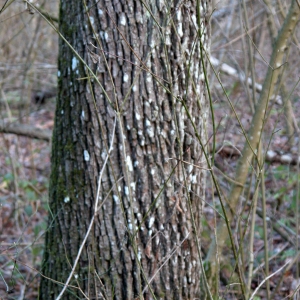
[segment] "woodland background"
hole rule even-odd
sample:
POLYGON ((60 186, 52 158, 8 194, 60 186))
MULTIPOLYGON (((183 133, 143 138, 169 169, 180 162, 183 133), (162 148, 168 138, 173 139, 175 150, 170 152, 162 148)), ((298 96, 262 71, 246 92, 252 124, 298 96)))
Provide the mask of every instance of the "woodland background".
MULTIPOLYGON (((48 210, 47 193, 50 168, 51 133, 55 108, 57 68, 57 35, 42 18, 39 14, 27 8, 23 1, 14 1, 0 16, 0 165, 0 278, 0 297, 4 299, 36 299, 39 280, 39 268, 41 263, 48 210)), ((263 149, 266 159, 264 170, 263 189, 259 189, 259 196, 253 240, 254 266, 251 287, 254 291, 266 277, 284 266, 282 270, 269 279, 270 289, 274 299, 283 299, 292 295, 299 284, 299 215, 299 165, 297 161, 299 154, 300 91, 299 86, 299 49, 300 31, 297 27, 291 39, 285 69, 276 88, 277 96, 271 99, 263 136, 263 149), (264 270, 266 259, 264 252, 266 245, 268 249, 269 275, 264 270), (264 200, 267 214, 263 218, 262 207, 264 200), (268 235, 267 245, 264 239, 264 225, 268 235)), ((226 191, 230 190, 230 178, 234 179, 237 162, 244 144, 244 138, 236 114, 246 130, 250 127, 253 113, 254 99, 258 99, 259 85, 263 83, 273 46, 269 18, 273 19, 276 31, 281 27, 291 1, 247 1, 229 0, 225 1, 214 1, 211 22, 212 29, 211 62, 221 79, 223 88, 211 70, 210 75, 210 86, 212 94, 216 133, 215 140, 210 138, 210 149, 214 141, 216 146, 215 168, 220 186, 226 191), (252 78, 257 84, 255 94, 244 78, 252 78), (223 87, 233 103, 236 115, 228 103, 223 87)), ((214 232, 216 215, 212 206, 221 209, 209 175, 207 179, 206 202, 203 218, 202 251, 206 253, 214 232)), ((250 210, 250 203, 255 191, 255 171, 249 177, 249 187, 245 192, 239 208, 241 219, 246 218, 250 210)), ((220 288, 226 299, 237 299, 236 290, 228 283, 231 274, 221 269, 220 288)), ((35 3, 55 24, 58 13, 58 0, 35 3)), ((267 299, 265 285, 256 294, 256 299, 267 299)), ((248 267, 247 253, 242 253, 241 262, 246 271, 248 267)), ((239 222, 234 231, 237 238, 242 232, 239 222)), ((213 131, 210 121, 207 135, 212 136, 213 131)), ((228 250, 228 261, 233 258, 228 250)))

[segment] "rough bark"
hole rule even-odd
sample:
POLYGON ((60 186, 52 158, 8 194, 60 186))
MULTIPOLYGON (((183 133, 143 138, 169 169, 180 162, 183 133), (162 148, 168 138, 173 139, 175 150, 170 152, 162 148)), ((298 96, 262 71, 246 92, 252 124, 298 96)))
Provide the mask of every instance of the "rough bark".
MULTIPOLYGON (((174 97, 180 96, 190 109, 196 127, 202 138, 206 141, 205 127, 208 114, 200 55, 200 43, 197 39, 196 10, 196 1, 87 1, 88 13, 86 13, 82 1, 70 1, 62 0, 60 10, 60 30, 63 35, 95 72, 106 93, 95 80, 87 81, 88 71, 64 41, 60 41, 58 81, 58 92, 52 154, 52 171, 49 196, 50 212, 42 275, 39 299, 55 299, 63 287, 56 282, 65 283, 93 215, 99 174, 105 160, 113 132, 115 117, 117 122, 113 149, 101 183, 100 203, 105 200, 99 212, 80 259, 72 285, 78 287, 91 299, 154 299, 146 285, 148 281, 157 299, 194 299, 200 296, 200 268, 195 239, 195 233, 192 229, 191 210, 199 229, 205 185, 205 171, 190 164, 205 167, 202 150, 195 137, 195 133, 181 102, 174 97), (189 210, 188 200, 192 204, 189 210)), ((202 1, 202 41, 208 51, 209 31, 208 22, 210 1, 202 1)), ((62 299, 82 299, 83 295, 78 289, 70 287, 62 299)))

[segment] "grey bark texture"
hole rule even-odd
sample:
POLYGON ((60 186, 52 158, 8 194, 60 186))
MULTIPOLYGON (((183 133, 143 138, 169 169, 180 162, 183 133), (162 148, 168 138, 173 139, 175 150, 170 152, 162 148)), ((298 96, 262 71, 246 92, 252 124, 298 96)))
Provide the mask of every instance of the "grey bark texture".
POLYGON ((209 15, 210 1, 201 1, 202 28, 197 28, 196 1, 135 1, 131 0, 87 1, 84 8, 84 1, 61 0, 59 28, 62 34, 94 71, 103 88, 92 78, 84 65, 61 39, 59 49, 58 92, 52 154, 52 168, 49 197, 50 212, 40 290, 40 299, 55 299, 62 289, 61 283, 66 282, 81 244, 93 215, 97 188, 97 182, 111 142, 113 149, 103 175, 99 202, 101 206, 70 285, 62 299, 84 299, 83 293, 90 299, 155 299, 183 299, 194 299, 200 296, 200 266, 194 234, 200 235, 201 213, 205 189, 205 170, 195 166, 205 167, 203 152, 195 136, 194 128, 188 118, 181 101, 185 101, 198 131, 205 145, 207 140, 205 131, 208 112, 199 39, 197 30, 201 30, 202 43, 209 51, 209 15), (192 230, 192 212, 199 231, 192 230), (115 139, 111 140, 116 119, 115 139))

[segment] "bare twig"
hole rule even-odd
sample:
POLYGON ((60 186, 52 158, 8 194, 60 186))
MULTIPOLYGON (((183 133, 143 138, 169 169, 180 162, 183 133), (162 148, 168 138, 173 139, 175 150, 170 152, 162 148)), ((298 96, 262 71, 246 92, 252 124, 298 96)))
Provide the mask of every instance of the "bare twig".
MULTIPOLYGON (((260 93, 262 90, 262 85, 258 83, 254 82, 254 85, 251 78, 246 78, 244 74, 242 74, 237 70, 234 68, 225 63, 223 63, 216 58, 214 57, 210 57, 211 64, 215 67, 219 68, 220 71, 236 79, 241 79, 241 80, 246 82, 253 90, 254 88, 256 92, 260 93)), ((275 98, 276 103, 280 105, 283 103, 282 100, 282 99, 278 94, 275 98)))
POLYGON ((254 298, 255 295, 264 283, 276 274, 281 271, 284 267, 290 263, 290 261, 289 261, 280 268, 278 270, 271 274, 263 280, 255 290, 249 300, 255 299, 254 298))

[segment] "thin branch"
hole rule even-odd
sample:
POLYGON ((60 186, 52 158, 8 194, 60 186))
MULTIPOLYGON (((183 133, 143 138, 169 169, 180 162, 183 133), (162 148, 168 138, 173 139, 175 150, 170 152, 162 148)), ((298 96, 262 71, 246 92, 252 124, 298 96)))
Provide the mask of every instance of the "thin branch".
MULTIPOLYGON (((251 78, 246 78, 244 74, 242 74, 237 70, 229 65, 225 63, 222 63, 221 61, 214 57, 210 57, 211 64, 215 67, 218 67, 220 71, 236 79, 240 79, 248 84, 250 88, 255 89, 256 92, 260 93, 262 90, 262 85, 258 83, 254 82, 254 85, 251 78)), ((282 99, 278 94, 275 98, 276 103, 280 105, 283 103, 282 99)))
POLYGON ((279 272, 287 265, 291 262, 289 261, 280 268, 272 274, 265 278, 259 285, 255 290, 249 300, 255 299, 254 298, 255 295, 263 284, 272 277, 279 272))

